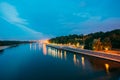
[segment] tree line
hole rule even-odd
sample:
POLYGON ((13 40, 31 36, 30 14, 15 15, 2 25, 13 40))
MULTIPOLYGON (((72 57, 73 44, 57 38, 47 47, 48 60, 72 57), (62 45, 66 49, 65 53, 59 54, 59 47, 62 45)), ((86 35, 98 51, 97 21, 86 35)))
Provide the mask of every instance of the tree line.
POLYGON ((120 49, 120 29, 118 29, 114 30, 105 32, 101 32, 91 33, 86 35, 80 34, 81 35, 75 34, 74 34, 66 36, 61 36, 53 38, 49 40, 50 43, 61 44, 68 44, 75 45, 79 44, 80 45, 84 45, 84 48, 87 49, 93 49, 98 50, 109 49, 113 48, 116 49, 120 49))
POLYGON ((7 46, 12 45, 16 45, 24 43, 33 43, 35 41, 12 41, 7 40, 3 41, 0 41, 0 46, 7 46))

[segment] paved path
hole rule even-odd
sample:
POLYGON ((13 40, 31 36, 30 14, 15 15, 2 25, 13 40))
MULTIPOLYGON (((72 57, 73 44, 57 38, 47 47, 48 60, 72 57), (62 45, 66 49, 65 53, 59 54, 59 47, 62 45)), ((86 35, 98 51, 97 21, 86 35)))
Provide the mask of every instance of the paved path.
POLYGON ((110 54, 108 54, 104 52, 94 52, 96 51, 82 49, 69 47, 67 46, 59 46, 48 44, 47 46, 53 47, 59 49, 70 51, 78 53, 87 55, 101 58, 110 60, 120 62, 120 55, 112 54, 108 53, 110 54))

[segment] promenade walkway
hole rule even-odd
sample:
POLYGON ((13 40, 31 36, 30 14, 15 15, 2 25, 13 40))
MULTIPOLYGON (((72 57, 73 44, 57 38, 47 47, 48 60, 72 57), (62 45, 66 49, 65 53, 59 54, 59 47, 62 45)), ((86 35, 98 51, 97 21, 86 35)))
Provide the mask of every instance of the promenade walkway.
POLYGON ((67 46, 59 46, 55 45, 47 44, 47 46, 52 47, 59 49, 70 51, 77 53, 78 53, 91 56, 97 57, 105 59, 114 61, 119 62, 120 62, 120 55, 118 54, 119 55, 115 54, 108 53, 110 54, 103 52, 98 52, 90 50, 83 49, 75 48, 67 46))

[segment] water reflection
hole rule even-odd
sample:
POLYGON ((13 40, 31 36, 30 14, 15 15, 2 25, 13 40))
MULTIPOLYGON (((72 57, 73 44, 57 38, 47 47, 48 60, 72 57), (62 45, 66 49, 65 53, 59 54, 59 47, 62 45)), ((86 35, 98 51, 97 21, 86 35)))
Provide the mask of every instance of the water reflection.
POLYGON ((78 59, 76 54, 73 55, 73 60, 74 64, 79 66, 79 59, 78 59))
POLYGON ((60 50, 60 55, 59 56, 62 60, 63 55, 62 57, 62 50, 60 50))
POLYGON ((80 67, 85 71, 88 70, 89 67, 90 69, 93 68, 93 70, 102 71, 106 72, 108 75, 110 72, 110 62, 113 69, 114 68, 120 67, 120 66, 119 62, 118 64, 114 62, 107 60, 97 58, 83 55, 75 53, 69 52, 62 50, 57 49, 49 47, 46 49, 48 50, 48 54, 52 56, 53 57, 66 60, 67 61, 71 61, 71 58, 75 66, 80 67))
POLYGON ((74 54, 73 59, 75 65, 77 63, 76 54, 74 54))
POLYGON ((38 43, 39 50, 41 50, 42 46, 42 44, 40 43, 38 43))
POLYGON ((65 58, 65 61, 67 56, 65 55, 67 55, 65 50, 64 53, 64 60, 65 58))
MULTIPOLYGON (((63 59, 63 55, 62 50, 59 50, 54 48, 48 47, 48 55, 51 55, 53 57, 63 59)), ((64 54, 64 59, 66 59, 66 54, 64 54)))
POLYGON ((85 61, 84 57, 81 57, 82 62, 82 66, 84 69, 85 65, 85 61))
POLYGON ((41 45, 43 46, 43 54, 46 55, 47 55, 47 51, 46 44, 41 45))
POLYGON ((0 72, 1 76, 0 75, 0 80, 37 80, 35 79, 42 80, 49 80, 47 79, 54 80, 65 80, 63 79, 70 80, 119 80, 120 74, 120 63, 115 62, 102 59, 88 56, 63 50, 61 50, 49 47, 46 47, 46 45, 38 44, 39 43, 35 44, 34 43, 29 45, 28 44, 22 45, 18 47, 12 49, 8 49, 4 51, 4 56, 0 56, 0 72), (2 77, 4 77, 8 79, 4 79, 2 77), (54 75, 56 76, 52 77, 50 77, 54 75), (16 78, 17 76, 17 79, 13 79, 16 78), (46 56, 44 55, 45 53, 46 55, 46 56), (41 51, 40 49, 41 46, 41 51), (30 48, 31 50, 28 49, 30 48), (43 48, 45 49, 42 49, 43 48), (25 55, 26 54, 28 55, 25 55), (34 54, 36 55, 33 55, 34 54))
POLYGON ((109 66, 110 68, 109 64, 105 64, 106 73, 109 74, 109 66))
MULTIPOLYGON (((53 57, 62 59, 67 60, 68 60, 67 57, 67 52, 65 50, 61 50, 49 47, 47 48, 48 52, 48 56, 49 55, 53 57)), ((73 56, 73 62, 74 64, 79 66, 80 62, 80 59, 76 57, 78 56, 75 54, 73 56)), ((83 56, 81 62, 83 66, 85 65, 84 58, 83 56)))
MULTIPOLYGON (((63 50, 61 50, 49 47, 47 48, 48 52, 48 56, 49 55, 53 57, 62 59, 67 60, 68 60, 67 57, 67 51, 63 50)), ((84 58, 83 56, 81 61, 78 56, 78 59, 76 54, 74 54, 73 57, 73 62, 74 64, 79 66, 80 64, 80 60, 84 68, 85 65, 84 58)))
POLYGON ((0 50, 0 55, 3 54, 4 50, 0 50))
POLYGON ((36 49, 36 45, 35 43, 33 47, 34 49, 35 51, 36 49))
POLYGON ((32 48, 32 44, 30 42, 30 51, 32 48))
POLYGON ((30 50, 35 50, 36 52, 37 49, 41 50, 42 48, 42 44, 40 43, 35 43, 33 44, 31 43, 29 44, 30 50))
POLYGON ((31 44, 30 42, 30 50, 36 50, 37 46, 36 48, 36 44, 31 44))

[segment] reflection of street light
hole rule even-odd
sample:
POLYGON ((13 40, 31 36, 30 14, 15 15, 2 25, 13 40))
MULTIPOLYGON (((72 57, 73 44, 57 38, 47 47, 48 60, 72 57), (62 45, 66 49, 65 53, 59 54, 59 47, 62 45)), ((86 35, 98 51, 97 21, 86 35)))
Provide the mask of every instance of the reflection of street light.
POLYGON ((43 52, 45 56, 47 53, 47 51, 46 44, 43 44, 43 52))
POLYGON ((30 51, 32 47, 32 46, 31 42, 30 45, 30 51))
POLYGON ((64 51, 64 57, 66 60, 66 51, 64 51))
POLYGON ((36 44, 34 44, 34 50, 36 50, 36 44))
POLYGON ((73 59, 75 65, 77 61, 76 57, 76 54, 74 54, 73 59))
POLYGON ((62 58, 62 50, 60 54, 61 60, 62 58))
POLYGON ((105 64, 105 68, 107 73, 109 74, 109 64, 105 64))
POLYGON ((85 66, 85 61, 84 57, 81 57, 83 69, 85 66))

